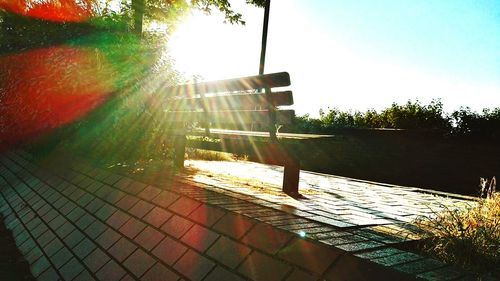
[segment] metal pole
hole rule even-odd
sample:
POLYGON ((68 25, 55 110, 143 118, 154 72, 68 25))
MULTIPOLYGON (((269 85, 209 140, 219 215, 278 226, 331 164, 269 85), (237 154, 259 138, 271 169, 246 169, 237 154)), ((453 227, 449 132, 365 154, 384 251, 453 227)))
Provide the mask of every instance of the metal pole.
MULTIPOLYGON (((261 53, 259 69, 259 75, 264 75, 265 59, 267 43, 267 39, 269 19, 270 5, 271 0, 266 0, 265 6, 264 21, 263 25, 262 38, 261 53)), ((264 90, 266 95, 269 118, 268 130, 270 134, 271 141, 276 141, 277 137, 275 124, 276 124, 276 110, 272 102, 271 91, 267 86, 264 90)))
POLYGON ((261 53, 260 60, 259 71, 259 75, 261 75, 264 73, 265 59, 267 43, 267 39, 268 29, 269 18, 270 4, 271 0, 266 0, 265 7, 264 19, 262 35, 261 53))

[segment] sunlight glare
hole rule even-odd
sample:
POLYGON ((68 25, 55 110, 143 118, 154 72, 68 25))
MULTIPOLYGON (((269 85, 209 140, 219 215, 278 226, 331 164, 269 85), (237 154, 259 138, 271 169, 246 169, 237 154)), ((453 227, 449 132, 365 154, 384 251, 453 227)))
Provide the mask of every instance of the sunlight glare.
POLYGON ((257 74, 260 48, 259 34, 244 32, 248 26, 224 24, 222 15, 215 12, 211 15, 206 15, 198 11, 194 11, 191 15, 186 18, 184 22, 181 22, 169 39, 167 50, 174 61, 175 68, 187 78, 191 78, 196 77, 196 80, 211 80, 220 79, 257 74))

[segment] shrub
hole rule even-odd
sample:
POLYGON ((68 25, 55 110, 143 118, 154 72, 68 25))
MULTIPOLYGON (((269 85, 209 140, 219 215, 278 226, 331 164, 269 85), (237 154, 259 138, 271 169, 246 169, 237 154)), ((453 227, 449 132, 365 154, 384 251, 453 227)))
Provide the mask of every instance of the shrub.
POLYGON ((478 273, 483 273, 496 268, 500 267, 500 194, 495 191, 494 178, 488 187, 487 181, 482 180, 482 195, 486 195, 486 198, 479 198, 476 203, 465 208, 453 208, 447 207, 444 212, 435 213, 433 217, 427 217, 419 218, 415 223, 424 231, 422 235, 423 241, 422 250, 430 255, 450 264, 454 264, 471 271, 478 273))

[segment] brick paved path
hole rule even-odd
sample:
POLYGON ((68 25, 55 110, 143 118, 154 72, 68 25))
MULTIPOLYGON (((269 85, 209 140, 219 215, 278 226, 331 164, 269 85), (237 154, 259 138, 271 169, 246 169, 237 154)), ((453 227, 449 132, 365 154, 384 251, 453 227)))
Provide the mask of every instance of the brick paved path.
POLYGON ((242 194, 227 190, 222 186, 194 182, 188 178, 177 179, 169 184, 151 185, 89 166, 81 162, 75 163, 68 161, 38 166, 27 153, 17 152, 0 156, 0 210, 8 229, 12 230, 17 246, 30 265, 31 272, 39 280, 278 280, 413 280, 416 276, 430 280, 452 279, 462 277, 462 273, 439 262, 393 248, 392 244, 400 242, 402 238, 387 236, 364 224, 361 229, 343 216, 332 216, 333 212, 318 213, 319 209, 306 204, 319 204, 319 198, 309 199, 310 203, 296 201, 276 202, 282 195, 253 196, 253 192, 242 194))

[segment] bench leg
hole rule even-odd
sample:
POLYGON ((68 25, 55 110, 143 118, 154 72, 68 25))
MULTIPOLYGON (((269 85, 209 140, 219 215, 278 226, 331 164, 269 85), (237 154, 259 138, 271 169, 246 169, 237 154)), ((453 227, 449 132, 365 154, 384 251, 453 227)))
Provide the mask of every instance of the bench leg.
POLYGON ((182 168, 184 167, 185 153, 186 140, 186 136, 179 136, 175 138, 174 148, 175 150, 174 162, 174 166, 177 168, 182 168))
POLYGON ((294 157, 288 157, 288 158, 285 163, 284 168, 283 188, 283 192, 293 197, 294 196, 298 196, 299 194, 298 188, 299 182, 300 164, 298 160, 293 158, 294 157))

